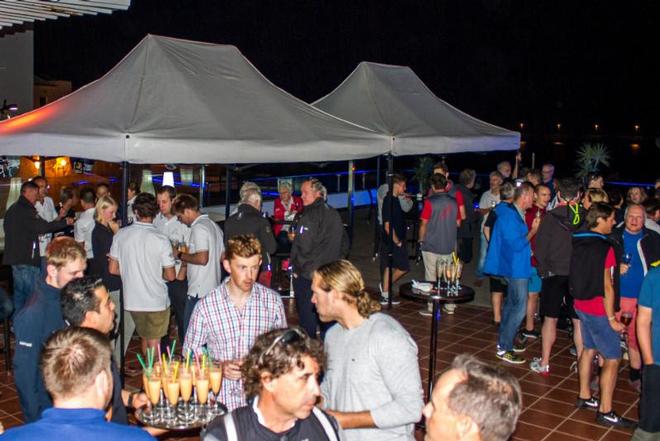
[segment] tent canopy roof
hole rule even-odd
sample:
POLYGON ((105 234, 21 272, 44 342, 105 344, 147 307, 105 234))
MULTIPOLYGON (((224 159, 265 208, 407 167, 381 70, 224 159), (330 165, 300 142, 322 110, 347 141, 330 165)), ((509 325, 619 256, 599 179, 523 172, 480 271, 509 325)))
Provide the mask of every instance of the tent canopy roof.
POLYGON ((399 155, 434 153, 452 153, 472 151, 513 150, 519 148, 520 134, 496 126, 477 119, 459 110, 435 96, 414 72, 409 67, 362 62, 334 91, 313 103, 314 106, 329 113, 394 138, 393 153, 399 155))
POLYGON ((124 161, 135 163, 239 163, 294 162, 344 160, 370 157, 389 152, 391 142, 389 137, 330 115, 303 102, 270 83, 234 46, 204 43, 147 35, 128 55, 103 77, 48 105, 0 124, 0 155, 67 155, 115 162, 124 161))

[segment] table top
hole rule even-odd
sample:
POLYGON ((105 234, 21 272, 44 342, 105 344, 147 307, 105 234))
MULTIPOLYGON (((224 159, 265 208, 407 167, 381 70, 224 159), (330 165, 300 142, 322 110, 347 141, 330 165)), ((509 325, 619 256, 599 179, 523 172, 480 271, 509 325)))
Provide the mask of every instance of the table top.
MULTIPOLYGON (((446 291, 442 289, 440 296, 437 295, 437 290, 435 289, 429 292, 425 292, 412 287, 412 282, 408 282, 400 285, 399 290, 399 295, 402 297, 421 302, 436 301, 442 304, 447 303, 463 303, 471 301, 474 299, 475 292, 473 288, 465 285, 461 285, 461 288, 457 294, 447 295, 446 291)), ((432 282, 426 282, 431 283, 434 287, 438 285, 432 282)))

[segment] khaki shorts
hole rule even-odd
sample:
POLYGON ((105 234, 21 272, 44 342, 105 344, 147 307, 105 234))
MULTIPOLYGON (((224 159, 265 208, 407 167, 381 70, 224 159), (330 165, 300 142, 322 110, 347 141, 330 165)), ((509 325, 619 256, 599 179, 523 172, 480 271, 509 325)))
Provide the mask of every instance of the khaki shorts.
POLYGON ((146 339, 159 339, 167 334, 170 318, 170 311, 169 307, 163 311, 129 311, 135 323, 136 332, 139 336, 146 339))

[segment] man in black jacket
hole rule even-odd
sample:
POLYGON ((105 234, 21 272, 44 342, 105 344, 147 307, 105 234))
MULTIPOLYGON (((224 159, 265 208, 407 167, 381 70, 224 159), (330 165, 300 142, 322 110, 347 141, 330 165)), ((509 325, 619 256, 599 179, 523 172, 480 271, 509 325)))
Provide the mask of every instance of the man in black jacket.
POLYGON ((258 337, 246 358, 241 369, 249 404, 212 421, 201 434, 202 441, 279 441, 283 440, 296 441, 310 440, 319 441, 338 441, 340 437, 338 423, 315 405, 320 395, 318 379, 324 363, 323 349, 318 341, 310 338, 299 328, 272 330, 258 337))
POLYGON ((230 216, 226 221, 224 227, 224 241, 226 249, 228 240, 237 235, 254 235, 260 242, 262 249, 262 263, 258 282, 266 287, 270 287, 272 273, 270 265, 271 262, 270 255, 275 253, 277 249, 277 244, 269 221, 261 214, 262 200, 261 191, 256 184, 253 186, 248 186, 245 190, 241 192, 241 200, 237 212, 230 216))
POLYGON ((3 265, 11 265, 14 290, 13 296, 14 300, 14 315, 18 312, 26 302, 34 287, 35 281, 41 278, 39 244, 39 235, 60 230, 75 222, 72 218, 63 219, 66 213, 60 213, 58 219, 52 222, 48 222, 39 217, 35 205, 39 197, 39 188, 34 182, 28 181, 22 184, 20 197, 6 212, 4 221, 5 247, 3 258, 3 265))
POLYGON ((552 348, 556 340, 557 325, 561 310, 565 305, 568 316, 572 319, 574 332, 573 337, 578 357, 582 350, 582 339, 580 331, 579 320, 573 308, 573 300, 569 293, 568 280, 572 248, 572 234, 580 229, 584 221, 585 213, 579 205, 580 198, 579 183, 574 178, 567 178, 559 181, 559 188, 557 194, 558 206, 547 213, 542 220, 536 235, 534 254, 537 260, 539 274, 543 279, 542 289, 540 299, 540 314, 543 318, 542 335, 542 356, 533 360, 530 364, 530 369, 544 376, 548 376, 550 372, 549 362, 552 348))
MULTIPOLYGON (((319 323, 318 315, 311 301, 312 293, 311 286, 313 272, 322 265, 342 258, 348 249, 348 240, 345 234, 342 221, 337 211, 326 203, 327 191, 321 182, 313 178, 304 182, 301 188, 301 197, 305 208, 298 222, 295 230, 289 233, 292 240, 291 258, 294 274, 293 280, 296 305, 301 325, 310 336, 314 339, 319 323)), ((327 329, 335 323, 321 323, 321 338, 323 338, 327 329)))

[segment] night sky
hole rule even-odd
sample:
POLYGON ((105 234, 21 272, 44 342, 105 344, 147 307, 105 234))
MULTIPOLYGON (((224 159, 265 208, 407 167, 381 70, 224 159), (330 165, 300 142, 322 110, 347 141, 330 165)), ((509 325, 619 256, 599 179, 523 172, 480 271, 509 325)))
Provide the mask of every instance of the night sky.
POLYGON ((307 102, 319 98, 334 89, 362 60, 410 66, 439 97, 477 117, 505 127, 517 129, 520 121, 536 132, 550 131, 559 120, 566 129, 585 133, 595 121, 610 133, 626 133, 637 122, 646 134, 657 134, 660 124, 658 108, 659 54, 658 34, 659 3, 650 1, 607 2, 599 1, 520 1, 492 0, 456 1, 322 0, 294 1, 243 0, 235 1, 202 0, 134 0, 130 10, 106 16, 85 16, 35 24, 35 73, 52 78, 73 80, 74 89, 102 76, 148 33, 235 45, 275 84, 307 102))

